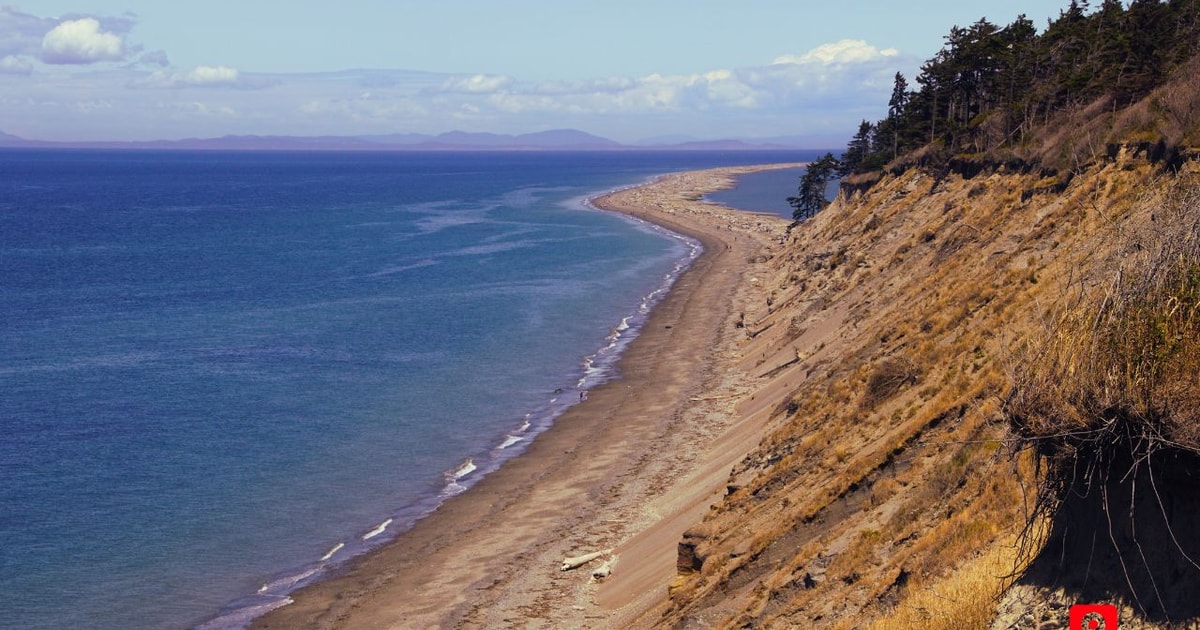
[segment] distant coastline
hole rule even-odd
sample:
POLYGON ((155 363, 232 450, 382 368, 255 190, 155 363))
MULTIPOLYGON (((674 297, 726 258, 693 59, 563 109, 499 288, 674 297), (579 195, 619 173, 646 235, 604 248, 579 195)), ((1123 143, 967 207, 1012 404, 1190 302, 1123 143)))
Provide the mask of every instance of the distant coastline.
POLYGON ((452 131, 436 135, 420 134, 399 134, 336 136, 233 135, 212 138, 191 138, 174 140, 120 141, 53 141, 28 139, 0 131, 0 149, 97 149, 120 150, 215 150, 238 151, 427 151, 431 152, 454 151, 764 151, 811 152, 815 158, 827 149, 811 149, 797 145, 786 138, 702 140, 667 143, 639 144, 625 144, 573 129, 562 129, 517 135, 452 131))

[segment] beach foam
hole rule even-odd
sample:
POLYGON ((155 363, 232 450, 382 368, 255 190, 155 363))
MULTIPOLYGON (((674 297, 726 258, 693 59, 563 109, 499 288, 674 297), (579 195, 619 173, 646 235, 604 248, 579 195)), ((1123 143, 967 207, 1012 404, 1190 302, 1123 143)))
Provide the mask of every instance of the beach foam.
POLYGON ((339 542, 326 553, 321 559, 322 562, 330 560, 337 552, 341 550, 345 547, 345 543, 339 542))
POLYGON ((275 609, 295 603, 290 597, 281 596, 277 597, 261 598, 261 601, 239 603, 235 602, 236 606, 219 616, 195 627, 195 630, 225 630, 245 628, 255 619, 275 609))
POLYGON ((301 571, 295 574, 285 576, 264 584, 258 589, 258 594, 275 594, 287 592, 297 584, 318 573, 323 567, 318 565, 301 571))
POLYGON ((364 541, 369 540, 385 532, 387 528, 393 521, 394 519, 388 518, 375 528, 365 534, 360 538, 364 541))

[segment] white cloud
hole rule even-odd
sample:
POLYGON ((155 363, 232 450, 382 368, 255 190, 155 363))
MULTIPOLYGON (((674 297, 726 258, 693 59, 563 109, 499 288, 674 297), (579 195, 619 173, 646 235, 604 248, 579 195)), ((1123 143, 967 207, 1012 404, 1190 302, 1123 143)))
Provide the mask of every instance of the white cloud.
POLYGON ((205 103, 197 102, 191 102, 187 108, 192 112, 204 116, 210 116, 231 117, 236 116, 236 111, 230 107, 226 106, 211 106, 205 103))
POLYGON ((900 54, 898 50, 891 48, 881 50, 862 40, 855 40, 846 39, 833 43, 823 44, 799 56, 793 55, 785 55, 778 57, 774 60, 773 65, 796 64, 796 65, 813 64, 827 65, 864 63, 878 60, 882 58, 896 57, 900 54))
MULTIPOLYGON (((489 93, 485 101, 463 96, 475 109, 510 115, 531 114, 666 114, 769 111, 774 112, 807 108, 827 108, 846 112, 846 103, 861 102, 869 106, 888 87, 901 59, 896 49, 881 49, 859 40, 844 40, 819 46, 803 54, 780 56, 771 64, 734 70, 719 69, 701 73, 668 75, 656 73, 637 78, 620 77, 594 81, 554 82, 528 86, 505 78, 502 90, 456 90, 465 95, 489 93)), ((479 74, 474 83, 482 88, 484 82, 479 74)))
POLYGON ((414 120, 429 116, 430 110, 405 98, 378 98, 374 95, 370 98, 364 98, 360 95, 354 96, 347 95, 343 98, 324 98, 307 100, 296 105, 296 111, 311 122, 316 120, 329 121, 379 121, 414 120))
POLYGON ((611 77, 603 79, 584 81, 555 81, 539 83, 530 91, 540 94, 552 95, 559 94, 602 93, 614 93, 628 90, 636 85, 635 80, 629 77, 611 77))
POLYGON ((227 66, 213 66, 201 65, 182 76, 182 82, 193 85, 208 85, 233 84, 237 82, 240 74, 238 70, 227 66))
POLYGON ((119 68, 78 67, 42 73, 35 55, 0 50, 0 73, 33 71, 21 89, 31 97, 62 103, 58 108, 6 104, 0 94, 0 117, 16 121, 6 131, 36 138, 99 133, 137 137, 217 136, 232 133, 342 135, 404 131, 440 132, 454 129, 518 132, 534 128, 575 127, 611 136, 614 128, 639 128, 638 135, 681 133, 716 136, 728 133, 783 135, 801 128, 845 129, 848 136, 860 119, 882 116, 895 71, 908 69, 911 59, 858 41, 832 43, 754 66, 686 73, 527 83, 506 75, 476 74, 453 75, 411 71, 385 70, 287 74, 244 73, 233 67, 216 64, 174 69, 164 52, 125 50, 126 57, 138 61, 119 68), (111 101, 113 109, 88 108, 88 117, 65 115, 71 104, 91 99, 111 101), (156 101, 175 110, 148 109, 156 101))
POLYGON ((486 94, 504 90, 513 83, 513 79, 507 76, 478 74, 469 76, 449 78, 442 86, 441 91, 455 93, 486 94))
POLYGON ((122 37, 111 32, 102 31, 99 20, 88 17, 79 19, 63 21, 47 33, 42 39, 41 50, 42 61, 53 64, 85 64, 103 61, 118 61, 125 57, 125 47, 122 37))
POLYGON ((707 99, 714 104, 722 104, 734 107, 751 109, 759 107, 762 97, 756 88, 729 74, 728 76, 708 77, 707 90, 707 99))
MULTIPOLYGON (((488 97, 486 104, 495 110, 509 114, 519 114, 529 112, 561 112, 570 106, 570 98, 531 94, 496 93, 488 97)), ((478 106, 468 103, 460 107, 460 111, 465 111, 475 115, 481 113, 482 109, 478 106)))
POLYGON ((27 58, 15 55, 7 55, 0 59, 0 74, 19 75, 27 76, 33 73, 33 63, 27 58))
POLYGON ((82 114, 90 114, 98 111, 111 110, 115 107, 112 101, 104 99, 92 99, 90 100, 84 100, 74 103, 74 108, 82 114))
POLYGON ((169 88, 190 87, 240 87, 244 82, 240 73, 237 69, 221 65, 217 66, 201 65, 185 72, 161 70, 156 71, 144 78, 135 82, 138 87, 165 87, 169 88))

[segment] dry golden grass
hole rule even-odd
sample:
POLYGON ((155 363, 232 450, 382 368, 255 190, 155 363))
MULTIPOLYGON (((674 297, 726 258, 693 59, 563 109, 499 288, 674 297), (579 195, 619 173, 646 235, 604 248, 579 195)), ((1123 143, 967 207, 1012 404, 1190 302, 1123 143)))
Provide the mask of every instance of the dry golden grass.
POLYGON ((1012 582, 1012 574, 1019 555, 1012 539, 992 545, 983 555, 966 562, 949 576, 932 581, 910 583, 902 600, 891 610, 878 616, 866 627, 872 630, 889 630, 897 628, 921 628, 927 630, 959 630, 967 628, 988 628, 995 615, 996 604, 1001 594, 1012 582))
POLYGON ((882 539, 882 533, 876 529, 867 529, 858 532, 846 551, 838 555, 828 568, 828 575, 833 578, 847 580, 855 580, 867 569, 868 565, 876 563, 874 552, 882 539))
POLYGON ((1200 384, 1195 377, 1200 371, 1200 182, 1185 178, 1173 183, 1167 195, 1155 205, 1155 222, 1149 229, 1119 235, 1125 243, 1119 258, 1098 288, 1077 287, 1073 297, 1051 315, 1042 339, 1030 339, 1019 356, 1014 385, 1006 410, 1024 435, 1043 444, 1077 445, 1082 442, 1102 440, 1109 430, 1131 430, 1113 423, 1118 417, 1145 436, 1147 448, 1180 446, 1200 452, 1200 384))
MULTIPOLYGON (((1041 315, 1087 269, 1110 260, 1112 222, 1141 218, 1137 187, 1147 180, 1148 165, 1112 164, 1075 179, 1065 194, 1023 194, 1036 188, 1038 175, 996 176, 985 181, 940 180, 912 173, 882 179, 871 194, 840 201, 796 232, 777 257, 778 280, 795 288, 777 293, 771 313, 752 327, 763 331, 750 342, 765 356, 804 356, 792 369, 797 379, 770 405, 772 432, 734 473, 752 472, 758 477, 708 512, 708 563, 676 588, 662 625, 687 627, 687 619, 705 618, 717 627, 860 627, 864 621, 884 613, 894 627, 974 627, 986 624, 1017 560, 1012 544, 1033 503, 1033 459, 1027 452, 1012 461, 1009 429, 1001 409, 1011 370, 1012 347, 1042 331, 1041 315)), ((790 378, 785 371, 764 382, 790 378)))

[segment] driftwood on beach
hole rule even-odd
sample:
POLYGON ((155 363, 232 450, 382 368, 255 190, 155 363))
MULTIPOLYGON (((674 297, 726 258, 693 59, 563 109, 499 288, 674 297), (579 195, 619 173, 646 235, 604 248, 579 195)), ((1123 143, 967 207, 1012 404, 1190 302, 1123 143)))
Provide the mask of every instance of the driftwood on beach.
POLYGON ((560 570, 565 571, 574 569, 584 565, 594 560, 612 553, 614 549, 607 549, 605 550, 586 554, 578 556, 564 558, 560 570))
POLYGON ((611 556, 599 567, 592 572, 592 578, 596 580, 601 580, 610 576, 619 556, 611 556))

